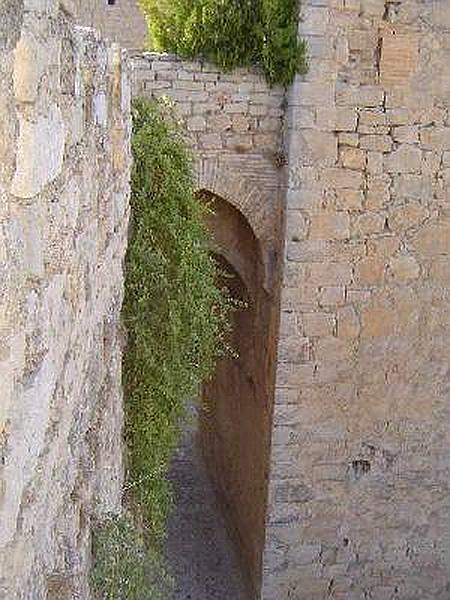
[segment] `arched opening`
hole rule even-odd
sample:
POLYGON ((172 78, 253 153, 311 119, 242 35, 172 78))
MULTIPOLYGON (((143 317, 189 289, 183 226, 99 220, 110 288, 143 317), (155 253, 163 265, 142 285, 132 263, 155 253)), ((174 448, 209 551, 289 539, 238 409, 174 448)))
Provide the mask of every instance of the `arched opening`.
POLYGON ((258 597, 261 573, 262 553, 264 543, 270 435, 272 408, 272 379, 275 348, 273 298, 264 288, 264 272, 263 249, 243 215, 227 202, 211 194, 203 194, 213 211, 208 220, 217 248, 218 259, 224 273, 222 283, 227 286, 233 296, 246 306, 233 312, 230 342, 238 357, 224 357, 218 365, 213 380, 204 385, 202 409, 200 419, 200 438, 204 458, 243 568, 247 577, 252 598, 258 597))
POLYGON ((207 222, 215 242, 215 254, 222 271, 221 284, 227 286, 232 296, 241 301, 242 306, 232 314, 232 326, 228 341, 238 357, 226 356, 218 364, 213 379, 204 385, 201 406, 191 405, 192 415, 172 464, 170 476, 174 489, 176 507, 169 521, 166 555, 176 583, 173 600, 204 599, 257 600, 260 596, 262 556, 264 544, 266 507, 278 320, 278 294, 276 286, 271 290, 268 281, 275 279, 277 264, 275 249, 259 239, 243 214, 232 204, 217 195, 202 191, 198 196, 212 207, 207 222), (274 270, 268 275, 268 264, 274 270))

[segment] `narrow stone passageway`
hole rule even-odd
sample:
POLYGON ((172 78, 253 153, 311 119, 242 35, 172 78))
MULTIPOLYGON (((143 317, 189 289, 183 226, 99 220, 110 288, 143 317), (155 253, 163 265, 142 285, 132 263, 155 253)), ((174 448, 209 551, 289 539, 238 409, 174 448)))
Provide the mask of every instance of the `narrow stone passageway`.
POLYGON ((203 461, 197 438, 197 421, 195 409, 191 409, 192 422, 186 429, 184 436, 173 462, 170 475, 174 488, 176 506, 169 521, 166 551, 167 561, 175 581, 172 600, 248 600, 244 583, 231 540, 228 533, 203 461))

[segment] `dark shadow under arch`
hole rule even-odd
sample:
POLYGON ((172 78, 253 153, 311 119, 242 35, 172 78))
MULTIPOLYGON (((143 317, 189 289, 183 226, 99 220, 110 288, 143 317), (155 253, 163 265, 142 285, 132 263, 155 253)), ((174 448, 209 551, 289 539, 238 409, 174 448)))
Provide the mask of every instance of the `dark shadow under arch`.
POLYGON ((206 201, 211 204, 214 213, 207 219, 217 247, 218 260, 225 274, 221 283, 227 286, 233 296, 248 306, 233 312, 230 341, 239 358, 225 357, 218 364, 214 378, 204 386, 200 428, 201 443, 207 466, 249 582, 252 598, 259 597, 264 542, 271 426, 273 403, 273 379, 276 344, 276 315, 274 298, 264 287, 265 274, 262 247, 243 215, 226 201, 214 195, 202 193, 206 201))

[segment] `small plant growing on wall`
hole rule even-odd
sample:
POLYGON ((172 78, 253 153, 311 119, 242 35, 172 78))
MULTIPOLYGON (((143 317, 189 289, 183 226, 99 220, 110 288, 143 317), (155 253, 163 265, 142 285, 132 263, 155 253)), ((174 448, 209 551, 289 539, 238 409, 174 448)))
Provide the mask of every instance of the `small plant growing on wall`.
POLYGON ((304 73, 306 69, 306 45, 298 36, 298 24, 300 9, 298 0, 140 0, 140 4, 147 18, 152 44, 156 50, 170 51, 187 58, 202 58, 215 63, 223 69, 228 70, 239 67, 261 66, 269 83, 274 84, 289 85, 293 80, 296 73, 304 73))

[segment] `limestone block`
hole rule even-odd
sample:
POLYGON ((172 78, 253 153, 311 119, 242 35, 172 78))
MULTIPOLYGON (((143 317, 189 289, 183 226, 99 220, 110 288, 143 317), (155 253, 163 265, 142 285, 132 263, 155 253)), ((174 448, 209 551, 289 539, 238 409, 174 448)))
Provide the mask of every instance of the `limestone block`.
POLYGON ((59 4, 58 0, 24 0, 23 4, 26 11, 34 12, 48 15, 55 14, 58 8, 59 4))
POLYGON ((325 286, 321 288, 319 295, 319 304, 322 306, 338 306, 344 304, 345 300, 345 287, 341 286, 325 286))
POLYGON ((357 263, 355 270, 355 278, 356 282, 364 286, 375 285, 381 285, 384 279, 386 264, 384 258, 373 256, 365 258, 357 263))
POLYGON ((385 9, 384 0, 361 0, 361 14, 365 16, 378 17, 382 17, 384 13, 385 9))
POLYGON ((322 287, 325 286, 332 286, 347 285, 351 283, 353 279, 353 270, 351 265, 347 263, 327 262, 321 263, 312 263, 309 268, 308 284, 322 287))
POLYGON ((312 129, 303 129, 298 135, 298 143, 302 145, 302 152, 305 160, 308 160, 312 162, 320 161, 327 165, 331 166, 335 164, 337 160, 337 139, 334 133, 328 132, 323 132, 312 129))
POLYGON ((446 287, 450 287, 450 262, 447 257, 443 258, 439 257, 437 258, 433 258, 430 265, 430 277, 433 282, 446 287))
POLYGON ((346 306, 339 309, 337 313, 337 334, 339 338, 353 338, 358 337, 361 327, 359 320, 358 314, 353 306, 346 306))
POLYGON ((441 218, 440 220, 434 219, 426 224, 411 238, 410 245, 413 250, 419 255, 427 257, 450 254, 450 218, 441 218))
POLYGON ((327 313, 304 313, 301 318, 302 328, 305 336, 310 337, 315 337, 332 336, 335 326, 335 319, 334 315, 327 313))
POLYGON ((398 283, 405 283, 417 279, 420 275, 420 266, 413 256, 401 255, 392 258, 388 264, 387 278, 398 283))
POLYGON ((308 363, 311 359, 311 349, 310 340, 307 338, 298 336, 289 336, 287 337, 283 337, 279 340, 278 349, 278 360, 282 362, 303 363, 308 363))
POLYGON ((419 140, 418 131, 418 127, 414 125, 401 125, 392 128, 392 136, 395 141, 401 143, 412 144, 416 144, 419 140))
POLYGON ((422 148, 430 150, 450 150, 450 127, 431 126, 420 129, 420 140, 422 148))
POLYGON ((362 134, 379 134, 386 135, 388 132, 388 125, 385 112, 380 110, 361 110, 359 114, 358 127, 358 132, 362 134))
POLYGON ((362 209, 363 205, 364 196, 363 191, 359 190, 352 190, 345 189, 341 190, 336 190, 335 205, 338 210, 349 211, 358 211, 362 209))
POLYGON ((21 102, 34 102, 37 98, 37 93, 39 82, 45 70, 47 57, 45 53, 43 44, 37 41, 34 35, 30 32, 24 31, 14 51, 14 90, 16 99, 21 102))
POLYGON ((93 101, 93 106, 95 122, 102 127, 106 127, 108 120, 108 111, 107 98, 105 92, 100 92, 94 96, 93 101))
POLYGON ((349 108, 336 107, 336 123, 335 127, 336 131, 343 132, 352 132, 356 131, 357 119, 357 110, 349 108))
POLYGON ((222 140, 219 134, 213 133, 208 133, 206 134, 201 134, 199 137, 199 142, 202 149, 209 150, 217 150, 222 148, 222 140))
POLYGON ((216 113, 208 116, 207 119, 207 130, 220 135, 221 132, 231 130, 232 124, 232 119, 229 115, 222 113, 216 113))
POLYGON ((344 145, 355 147, 359 146, 359 137, 357 133, 356 133, 339 132, 338 137, 338 142, 339 146, 344 145))
POLYGON ((292 99, 292 106, 333 106, 334 100, 334 89, 331 84, 319 82, 304 82, 296 79, 292 87, 291 97, 292 99))
POLYGON ((374 234, 382 233, 385 227, 386 217, 384 213, 372 213, 368 212, 354 217, 352 225, 352 231, 354 236, 361 237, 368 236, 374 234))
POLYGON ((20 208, 18 218, 21 226, 22 234, 22 242, 24 246, 24 268, 27 275, 33 277, 43 277, 44 273, 44 266, 42 242, 43 233, 42 218, 39 209, 35 204, 30 206, 25 206, 20 208))
POLYGON ((366 165, 367 156, 365 151, 359 148, 345 147, 341 148, 339 153, 342 164, 343 167, 355 170, 363 170, 366 165))
POLYGON ((400 244, 400 238, 396 236, 390 234, 385 236, 375 238, 368 240, 367 245, 367 252, 369 256, 390 257, 398 251, 400 244))
POLYGON ((286 226, 286 234, 287 238, 293 241, 298 241, 305 238, 307 234, 307 223, 303 214, 299 211, 289 211, 286 226))
POLYGON ((406 84, 417 68, 418 58, 418 36, 414 33, 401 33, 394 28, 390 31, 385 33, 382 38, 380 68, 380 79, 383 85, 388 86, 401 86, 406 84))
POLYGON ((411 123, 412 119, 411 113, 408 108, 402 107, 404 108, 391 108, 386 110, 387 119, 390 124, 394 126, 406 126, 411 123))
POLYGON ((350 169, 340 168, 328 168, 323 171, 322 177, 325 185, 338 189, 350 189, 357 190, 362 188, 363 184, 363 178, 361 173, 350 169))
POLYGON ((190 118, 189 118, 187 122, 187 127, 189 131, 205 131, 206 129, 206 120, 201 116, 195 116, 190 118))
POLYGON ((391 136, 385 135, 368 134, 366 135, 361 135, 359 140, 359 144, 360 148, 371 151, 383 152, 384 153, 392 151, 393 143, 391 136))
POLYGON ((60 109, 56 104, 52 104, 46 115, 37 117, 36 123, 29 121, 22 117, 20 119, 16 169, 12 183, 11 191, 13 195, 22 198, 32 198, 42 190, 47 184, 55 179, 60 172, 63 160, 65 141, 65 131, 60 109))
POLYGON ((403 174, 394 178, 392 191, 393 195, 400 200, 404 199, 405 200, 415 199, 420 200, 423 198, 430 197, 432 193, 431 189, 427 190, 427 181, 423 176, 411 174, 403 174))
POLYGON ((350 238, 350 221, 349 216, 345 213, 334 212, 336 213, 324 213, 310 216, 310 227, 309 231, 310 239, 315 240, 323 240, 346 239, 350 238))
POLYGON ((361 312, 361 336, 370 338, 387 337, 391 335, 396 331, 397 317, 396 312, 391 305, 385 298, 381 297, 374 300, 371 304, 362 307, 361 312))
POLYGON ((372 175, 381 175, 383 172, 383 154, 380 152, 367 152, 367 171, 372 175))
POLYGON ((377 175, 373 176, 369 176, 367 180, 366 203, 366 208, 369 210, 376 210, 381 208, 390 201, 391 193, 390 189, 391 185, 391 178, 387 175, 377 175))
POLYGON ((302 35, 322 35, 326 33, 329 19, 329 10, 324 6, 307 6, 303 12, 302 19, 300 26, 300 31, 302 35))
POLYGON ((429 210, 419 202, 411 201, 405 204, 392 209, 389 214, 389 225, 392 230, 401 232, 405 231, 422 223, 429 217, 429 210))
POLYGON ((249 114, 252 116, 263 116, 268 114, 269 110, 269 109, 268 105, 264 104, 257 104, 251 103, 249 107, 249 114))
POLYGON ((384 167, 387 173, 417 173, 421 172, 422 154, 419 148, 405 144, 401 144, 399 148, 384 157, 384 167))
POLYGON ((344 85, 336 93, 336 102, 338 106, 346 106, 371 108, 380 107, 383 105, 384 99, 384 91, 382 87, 368 85, 354 86, 344 85))

